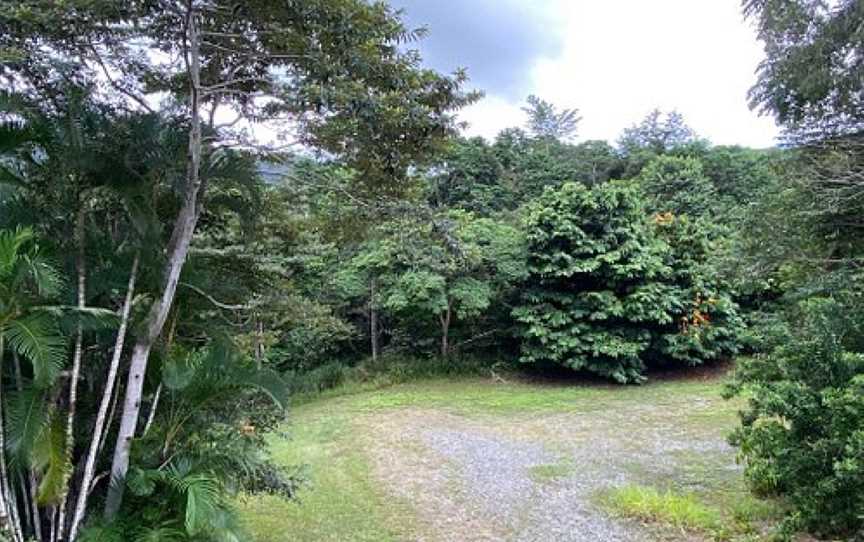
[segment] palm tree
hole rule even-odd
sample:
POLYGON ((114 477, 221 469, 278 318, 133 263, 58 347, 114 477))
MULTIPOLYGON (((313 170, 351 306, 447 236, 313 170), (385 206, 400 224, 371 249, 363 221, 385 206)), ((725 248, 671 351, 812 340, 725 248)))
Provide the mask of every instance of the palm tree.
MULTIPOLYGON (((67 468, 62 449, 56 446, 54 415, 46 399, 46 390, 56 381, 65 360, 65 344, 57 320, 57 307, 48 303, 58 294, 61 282, 58 272, 41 255, 32 230, 19 228, 13 231, 0 230, 0 498, 0 512, 4 517, 4 526, 16 541, 24 541, 16 489, 10 469, 14 464, 34 469, 40 486, 34 492, 38 499, 48 501, 55 497, 67 468), (14 364, 15 390, 8 400, 4 398, 3 374, 6 352, 11 353, 14 364), (25 384, 20 363, 22 359, 30 363, 33 378, 25 384), (11 461, 7 461, 6 449, 11 453, 11 461)), ((18 486, 26 503, 31 495, 18 486)))

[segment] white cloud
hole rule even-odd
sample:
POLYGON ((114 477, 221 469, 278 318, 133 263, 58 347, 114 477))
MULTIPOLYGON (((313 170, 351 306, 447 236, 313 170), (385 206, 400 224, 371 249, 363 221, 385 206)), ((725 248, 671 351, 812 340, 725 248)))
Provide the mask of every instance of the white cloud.
MULTIPOLYGON (((529 74, 531 92, 562 107, 579 108, 583 119, 578 138, 615 140, 624 128, 640 120, 653 108, 677 109, 700 135, 717 144, 739 144, 761 147, 773 145, 777 129, 772 119, 759 116, 748 108, 746 93, 755 80, 754 72, 763 54, 753 29, 742 19, 739 0, 553 0, 540 3, 536 9, 549 10, 566 28, 560 53, 552 58, 537 58, 529 74)), ((493 90, 482 102, 464 110, 462 118, 470 123, 469 134, 490 137, 503 128, 522 124, 525 120, 518 102, 496 95, 493 90)))

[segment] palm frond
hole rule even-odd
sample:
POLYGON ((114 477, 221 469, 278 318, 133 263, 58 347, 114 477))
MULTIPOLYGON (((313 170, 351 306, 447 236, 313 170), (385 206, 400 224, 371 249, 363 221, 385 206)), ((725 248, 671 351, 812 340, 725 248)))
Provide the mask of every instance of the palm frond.
POLYGON ((126 478, 126 485, 133 494, 140 497, 145 497, 150 495, 155 491, 157 481, 161 478, 158 471, 145 470, 137 467, 132 467, 129 471, 126 478))
POLYGON ((61 337, 55 323, 46 315, 37 313, 7 322, 5 329, 0 330, 6 337, 11 347, 32 364, 35 384, 44 388, 53 383, 63 366, 65 359, 65 343, 61 337))
POLYGON ((208 529, 220 509, 224 506, 222 488, 219 480, 215 476, 205 473, 188 473, 184 467, 172 465, 164 473, 164 481, 178 493, 184 496, 186 501, 185 514, 185 527, 188 534, 193 535, 197 534, 208 529))
POLYGON ((28 228, 17 228, 14 230, 0 230, 0 278, 9 276, 21 257, 20 250, 23 245, 33 239, 34 235, 33 231, 28 228))
POLYGON ((63 284, 63 280, 59 271, 53 265, 37 252, 30 255, 24 255, 22 259, 34 288, 39 295, 45 297, 52 297, 58 294, 63 284))
POLYGON ((289 388, 288 384, 282 376, 278 372, 267 369, 258 369, 250 368, 243 372, 246 374, 238 374, 237 376, 242 378, 238 380, 238 384, 244 383, 250 386, 254 387, 263 392, 268 396, 281 408, 286 408, 288 403, 289 395, 289 388))
POLYGON ((6 446, 12 460, 16 466, 27 467, 33 466, 33 453, 37 443, 42 435, 48 430, 51 420, 51 412, 46 391, 41 389, 29 387, 19 391, 13 392, 10 396, 7 409, 6 446))
POLYGON ((96 307, 80 307, 65 305, 52 305, 50 306, 37 306, 32 308, 31 313, 36 314, 43 314, 55 319, 62 334, 69 334, 80 327, 84 331, 101 331, 115 329, 119 323, 119 316, 113 311, 96 307))
POLYGON ((34 467, 41 472, 41 480, 38 488, 37 501, 41 504, 56 504, 64 496, 67 476, 72 467, 69 463, 65 448, 65 433, 61 418, 55 415, 48 425, 47 430, 42 432, 36 440, 32 455, 34 467))

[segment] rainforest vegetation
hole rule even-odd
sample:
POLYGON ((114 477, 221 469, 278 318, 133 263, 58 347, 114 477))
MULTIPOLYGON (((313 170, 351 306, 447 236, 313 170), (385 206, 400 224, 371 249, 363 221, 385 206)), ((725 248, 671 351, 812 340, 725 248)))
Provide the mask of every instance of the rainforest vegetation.
POLYGON ((287 405, 348 384, 411 382, 425 376, 513 378, 574 374, 583 382, 614 382, 635 395, 656 374, 735 365, 724 391, 743 411, 727 429, 753 493, 783 504, 776 537, 801 532, 849 540, 864 533, 864 55, 864 5, 856 0, 745 0, 742 13, 757 28, 766 53, 751 90, 752 107, 775 118, 783 130, 782 144, 768 150, 716 145, 698 135, 676 111, 655 111, 609 142, 579 139, 580 115, 532 95, 525 100, 525 122, 488 139, 465 137, 456 113, 483 97, 467 88, 468 73, 445 75, 426 68, 412 45, 424 38, 385 3, 360 0, 16 1, 0 2, 0 535, 13 542, 92 540, 247 540, 236 499, 245 494, 292 500, 309 480, 302 466, 273 460, 270 436, 285 427, 287 405))

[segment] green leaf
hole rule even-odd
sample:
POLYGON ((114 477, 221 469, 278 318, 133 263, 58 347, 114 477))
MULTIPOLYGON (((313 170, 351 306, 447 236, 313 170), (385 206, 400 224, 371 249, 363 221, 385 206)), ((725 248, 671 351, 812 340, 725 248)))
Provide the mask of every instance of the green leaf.
POLYGON ((53 383, 63 366, 65 359, 65 344, 58 331, 56 324, 45 315, 36 313, 8 322, 5 330, 0 330, 6 337, 11 347, 33 365, 35 383, 40 387, 47 387, 53 383))

